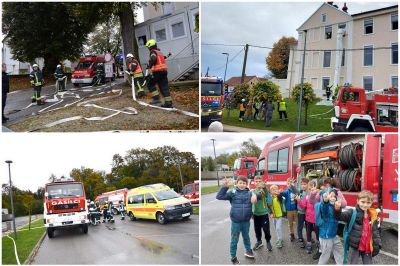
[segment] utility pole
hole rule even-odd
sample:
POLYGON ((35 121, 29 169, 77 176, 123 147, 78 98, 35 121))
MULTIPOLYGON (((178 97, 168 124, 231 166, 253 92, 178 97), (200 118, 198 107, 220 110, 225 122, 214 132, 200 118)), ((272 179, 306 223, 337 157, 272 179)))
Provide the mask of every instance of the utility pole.
POLYGON ((306 50, 306 44, 307 34, 307 30, 304 30, 304 45, 303 56, 302 65, 301 84, 300 97, 298 107, 299 105, 298 112, 298 120, 297 131, 300 132, 301 120, 302 103, 303 95, 304 77, 305 58, 306 50))
POLYGON ((205 77, 208 77, 209 67, 207 67, 207 71, 205 75, 205 77))
MULTIPOLYGON (((215 146, 214 141, 215 143, 215 139, 211 139, 212 143, 213 141, 213 147, 214 151, 215 163, 216 161, 216 157, 215 146)), ((219 188, 219 180, 218 173, 217 164, 216 167, 216 171, 217 185, 219 188)))
POLYGON ((8 164, 9 172, 9 178, 10 190, 11 208, 12 213, 13 217, 13 226, 14 236, 14 240, 17 240, 16 228, 15 221, 15 216, 13 200, 13 191, 12 186, 11 175, 10 164, 13 162, 10 160, 6 160, 8 161, 4 161, 8 164))
POLYGON ((229 55, 229 53, 221 53, 228 56, 226 58, 226 63, 224 77, 224 85, 225 87, 225 83, 226 77, 227 67, 229 55))
POLYGON ((178 164, 178 168, 180 176, 181 184, 181 189, 183 190, 184 185, 183 182, 182 174, 180 165, 179 158, 177 162, 178 164))
POLYGON ((247 60, 247 57, 249 45, 247 43, 245 46, 245 53, 243 65, 242 72, 241 80, 241 84, 245 83, 244 82, 245 73, 247 60))

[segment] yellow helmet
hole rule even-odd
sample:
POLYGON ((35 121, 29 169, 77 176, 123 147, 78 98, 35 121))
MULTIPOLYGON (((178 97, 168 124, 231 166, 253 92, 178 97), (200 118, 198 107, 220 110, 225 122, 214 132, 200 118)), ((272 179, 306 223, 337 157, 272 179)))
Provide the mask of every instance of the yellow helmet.
POLYGON ((155 40, 153 39, 149 39, 151 40, 148 40, 145 46, 149 48, 150 48, 156 45, 157 44, 155 40))

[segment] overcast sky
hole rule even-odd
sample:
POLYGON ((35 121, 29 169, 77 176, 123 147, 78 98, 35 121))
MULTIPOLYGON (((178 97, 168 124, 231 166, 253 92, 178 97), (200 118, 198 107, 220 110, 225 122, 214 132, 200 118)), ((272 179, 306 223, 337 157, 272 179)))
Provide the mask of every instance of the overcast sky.
POLYGON ((201 157, 210 156, 214 157, 213 144, 210 139, 215 139, 215 149, 217 157, 219 154, 226 153, 239 152, 242 143, 250 138, 252 138, 257 145, 262 149, 267 142, 272 139, 273 136, 278 136, 282 134, 266 133, 206 133, 208 134, 202 133, 201 136, 201 157))
POLYGON ((111 171, 112 156, 117 153, 124 156, 129 149, 138 148, 143 148, 150 149, 166 145, 170 145, 175 147, 180 151, 186 151, 194 153, 197 159, 200 160, 200 140, 198 134, 192 133, 152 133, 130 134, 125 133, 115 134, 100 133, 84 134, 64 134, 56 133, 29 134, 21 133, 6 134, 2 133, 0 140, 0 178, 1 184, 8 183, 8 167, 4 160, 12 160, 11 169, 11 174, 14 185, 21 189, 28 189, 35 191, 40 186, 45 184, 52 173, 58 177, 62 175, 69 176, 70 171, 74 168, 79 168, 83 166, 97 170, 103 170, 107 172, 111 171))
MULTIPOLYGON (((298 35, 296 29, 300 26, 321 6, 322 2, 312 1, 314 2, 268 2, 244 3, 236 2, 232 3, 226 2, 202 2, 201 7, 201 44, 208 43, 239 44, 249 44, 270 47, 283 36, 292 36, 297 39, 298 35)), ((241 76, 244 54, 243 50, 235 59, 231 61, 236 54, 244 49, 240 47, 208 46, 202 44, 201 51, 201 67, 202 75, 206 75, 207 67, 210 67, 209 76, 219 76, 223 78, 225 69, 226 55, 221 54, 224 52, 229 53, 229 60, 226 80, 233 76, 241 76)), ((267 74, 265 59, 270 50, 250 47, 249 49, 246 70, 246 75, 256 75, 261 77, 267 74)), ((395 2, 347 2, 348 12, 352 14, 384 7, 395 5, 395 2)), ((341 8, 343 7, 343 2, 333 2, 341 8)))

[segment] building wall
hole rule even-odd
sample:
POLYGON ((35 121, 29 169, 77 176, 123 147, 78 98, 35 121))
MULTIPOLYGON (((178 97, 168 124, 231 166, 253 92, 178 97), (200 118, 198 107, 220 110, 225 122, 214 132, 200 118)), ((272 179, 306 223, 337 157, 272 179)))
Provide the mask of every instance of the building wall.
MULTIPOLYGON (((391 31, 391 14, 393 11, 397 12, 397 8, 376 14, 367 14, 361 17, 357 17, 354 21, 354 48, 362 48, 366 45, 373 45, 374 48, 381 47, 391 47, 391 43, 398 43, 398 30, 391 31), (373 34, 364 35, 364 19, 373 17, 373 34)), ((391 76, 398 76, 398 65, 391 65, 391 50, 389 49, 373 50, 373 66, 364 66, 363 62, 364 56, 364 50, 354 52, 353 61, 353 77, 352 86, 363 87, 363 76, 373 76, 373 89, 381 89, 391 87, 391 76)))

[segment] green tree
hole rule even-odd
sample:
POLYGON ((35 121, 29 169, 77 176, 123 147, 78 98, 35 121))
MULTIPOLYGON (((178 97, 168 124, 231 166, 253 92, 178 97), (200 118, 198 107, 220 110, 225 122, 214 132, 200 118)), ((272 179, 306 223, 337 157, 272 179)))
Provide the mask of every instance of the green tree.
POLYGON ((216 165, 214 160, 211 156, 207 156, 209 157, 206 157, 206 159, 204 163, 205 163, 205 169, 208 171, 215 171, 216 167, 216 165))
POLYGON ((289 59, 290 50, 290 46, 297 44, 297 40, 293 37, 282 37, 278 42, 274 43, 273 48, 266 58, 267 69, 271 71, 274 77, 280 79, 286 79, 287 75, 289 59))
POLYGON ((279 86, 269 80, 265 81, 261 81, 256 83, 253 87, 254 100, 262 102, 267 101, 271 101, 271 102, 275 101, 280 98, 281 98, 281 94, 279 88, 279 86))
POLYGON ((247 84, 242 84, 240 85, 235 87, 232 92, 231 101, 232 106, 236 106, 240 104, 242 100, 243 99, 245 99, 247 101, 249 100, 252 95, 251 94, 251 89, 249 85, 247 84))
POLYGON ((256 157, 258 158, 261 153, 261 149, 256 145, 253 139, 250 138, 246 141, 245 141, 241 144, 240 157, 256 157))
MULTIPOLYGON (((316 98, 311 84, 309 83, 304 83, 303 86, 303 93, 302 100, 303 106, 305 109, 305 123, 303 124, 307 125, 308 110, 309 104, 313 102, 316 98)), ((299 102, 300 98, 301 86, 301 84, 297 84, 291 91, 291 95, 293 99, 299 102)))
POLYGON ((232 168, 233 168, 235 160, 239 158, 240 156, 238 152, 235 152, 231 153, 228 157, 227 164, 232 168))
POLYGON ((34 200, 34 196, 31 194, 23 194, 22 196, 21 194, 22 203, 24 207, 26 212, 28 212, 29 218, 29 231, 31 228, 31 220, 32 208, 34 200))

